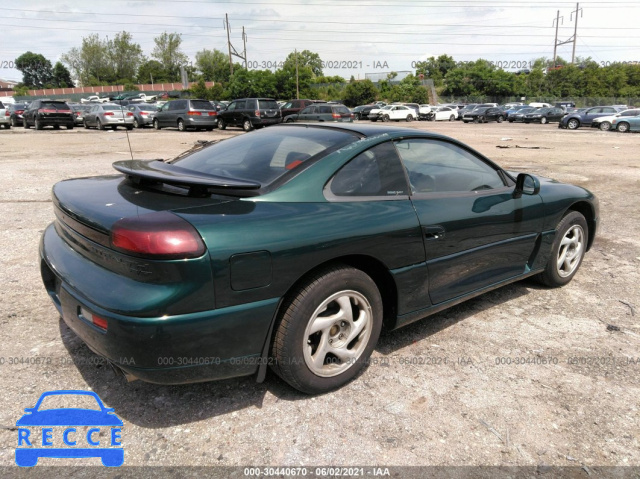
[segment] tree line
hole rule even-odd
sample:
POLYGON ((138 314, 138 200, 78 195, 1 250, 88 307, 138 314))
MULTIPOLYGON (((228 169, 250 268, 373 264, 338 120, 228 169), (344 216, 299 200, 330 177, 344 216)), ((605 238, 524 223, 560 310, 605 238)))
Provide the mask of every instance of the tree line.
POLYGON ((197 81, 192 94, 209 99, 227 99, 262 96, 283 99, 297 98, 340 99, 352 106, 379 100, 425 103, 429 101, 428 91, 423 84, 422 79, 432 79, 439 95, 457 99, 532 97, 576 98, 581 97, 640 97, 640 65, 622 64, 600 65, 590 58, 579 59, 574 65, 560 58, 553 61, 542 57, 527 63, 528 67, 516 72, 505 71, 493 62, 482 59, 470 62, 458 62, 446 54, 415 63, 415 72, 398 82, 393 71, 386 78, 375 83, 369 80, 356 81, 352 76, 349 81, 339 76, 324 77, 320 54, 307 50, 291 52, 276 70, 249 70, 234 62, 232 75, 228 55, 217 49, 197 51, 193 63, 182 50, 181 34, 164 32, 154 39, 154 47, 149 58, 144 55, 141 47, 127 31, 121 31, 112 38, 92 34, 82 38, 81 44, 64 53, 54 66, 43 55, 28 51, 15 60, 16 66, 23 74, 22 90, 74 86, 74 80, 82 86, 125 85, 125 89, 134 89, 134 84, 179 82, 184 68, 190 81, 197 81), (215 87, 205 88, 205 82, 215 81, 215 87))

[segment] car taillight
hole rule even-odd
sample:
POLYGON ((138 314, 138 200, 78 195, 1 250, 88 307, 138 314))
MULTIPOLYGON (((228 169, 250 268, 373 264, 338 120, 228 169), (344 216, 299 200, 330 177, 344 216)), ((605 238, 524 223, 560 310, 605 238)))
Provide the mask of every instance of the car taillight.
POLYGON ((105 331, 108 329, 108 324, 106 320, 92 313, 85 309, 86 308, 80 307, 80 313, 81 317, 87 321, 91 322, 92 324, 105 331))
POLYGON ((114 113, 112 112, 104 112, 103 115, 106 116, 114 116, 114 113))
POLYGON ((10 116, 10 112, 8 110, 6 111, 5 112, 5 116, 10 116))
POLYGON ((132 112, 128 112, 127 115, 128 116, 133 116, 133 113, 132 112))
POLYGON ((337 119, 341 118, 341 115, 338 113, 332 113, 332 117, 335 119, 337 119))
POLYGON ((149 113, 145 111, 141 111, 140 114, 143 116, 147 116, 148 114, 149 113))
POLYGON ((55 113, 59 111, 55 109, 46 109, 42 108, 38 110, 38 113, 55 113))
POLYGON ((201 112, 197 111, 190 111, 189 110, 188 115, 193 116, 201 116, 201 112))
POLYGON ((260 115, 260 110, 255 110, 254 114, 255 114, 256 117, 259 117, 260 115))
POLYGON ((210 116, 217 116, 217 111, 211 111, 207 114, 210 116))
POLYGON ((19 115, 23 114, 24 112, 24 110, 16 110, 15 113, 19 115))
POLYGON ((179 259, 200 257, 205 251, 205 246, 200 236, 193 226, 183 219, 169 212, 157 212, 134 217, 124 218, 116 222, 111 229, 110 241, 113 248, 122 252, 136 256, 151 257, 158 259, 179 259))

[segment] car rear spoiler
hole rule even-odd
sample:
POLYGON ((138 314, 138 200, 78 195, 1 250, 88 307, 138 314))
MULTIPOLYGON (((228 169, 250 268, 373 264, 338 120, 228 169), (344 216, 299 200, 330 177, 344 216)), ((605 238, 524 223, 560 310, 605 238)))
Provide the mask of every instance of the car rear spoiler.
POLYGON ((127 160, 114 162, 112 166, 118 171, 125 174, 129 179, 137 183, 160 183, 189 188, 189 195, 196 194, 211 193, 229 190, 257 190, 263 186, 259 183, 246 180, 228 178, 199 172, 178 166, 158 160, 127 160))

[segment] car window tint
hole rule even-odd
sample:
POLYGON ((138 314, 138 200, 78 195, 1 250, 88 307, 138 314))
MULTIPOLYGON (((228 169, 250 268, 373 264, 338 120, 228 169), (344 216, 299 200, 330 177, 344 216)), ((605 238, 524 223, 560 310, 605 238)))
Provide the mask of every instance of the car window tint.
POLYGON ((390 141, 376 146, 358 155, 341 168, 330 182, 330 190, 333 195, 340 197, 382 197, 386 198, 401 195, 408 195, 406 178, 395 148, 390 141))
POLYGON ((235 109, 238 110, 245 109, 246 105, 247 102, 245 101, 237 101, 239 102, 235 102, 235 109))
POLYGON ((210 102, 203 100, 191 100, 191 107, 192 109, 203 110, 214 110, 214 108, 211 104, 210 102))
POLYGON ((345 107, 337 107, 336 110, 337 113, 344 114, 350 114, 350 111, 345 107))
POLYGON ((181 167, 204 173, 223 177, 256 181, 265 186, 309 159, 320 156, 358 140, 357 136, 349 132, 310 128, 281 127, 259 130, 249 135, 242 135, 222 141, 178 160, 174 163, 181 167))
POLYGON ((395 142, 404 165, 407 170, 413 193, 452 192, 467 192, 488 189, 503 188, 505 185, 500 175, 494 169, 479 158, 467 151, 451 143, 436 140, 414 139, 409 139, 395 142))
POLYGON ((308 107, 304 109, 299 113, 304 114, 310 114, 314 112, 315 107, 308 107))
POLYGON ((319 107, 318 108, 318 113, 323 114, 332 113, 331 107, 329 106, 321 106, 319 107))
POLYGON ((273 100, 258 100, 258 109, 262 110, 271 109, 276 110, 278 109, 277 102, 273 100))

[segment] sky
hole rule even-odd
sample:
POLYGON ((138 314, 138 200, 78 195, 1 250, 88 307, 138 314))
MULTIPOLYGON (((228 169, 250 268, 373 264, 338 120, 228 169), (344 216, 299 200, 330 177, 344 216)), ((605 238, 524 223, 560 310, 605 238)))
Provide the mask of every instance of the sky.
MULTIPOLYGON (((225 13, 229 18, 231 43, 239 53, 243 51, 242 30, 244 26, 247 37, 247 59, 252 69, 274 69, 295 49, 317 52, 325 64, 324 75, 363 78, 370 74, 415 70, 415 62, 443 54, 451 55, 456 61, 473 61, 482 57, 509 71, 516 71, 538 57, 553 58, 556 15, 560 14, 558 41, 570 40, 574 32, 576 17, 578 22, 576 57, 590 57, 602 66, 615 61, 640 63, 640 0, 623 2, 608 0, 580 2, 577 16, 575 2, 506 0, 246 0, 105 0, 98 2, 67 0, 0 0, 0 19, 2 35, 0 46, 0 78, 21 81, 23 75, 12 66, 15 58, 27 51, 44 54, 53 64, 70 49, 81 45, 82 38, 96 32, 103 38, 124 30, 131 33, 135 42, 140 44, 146 56, 150 56, 154 46, 154 38, 163 32, 175 32, 182 35, 182 50, 194 62, 196 52, 205 49, 217 49, 228 53, 227 33, 224 27, 225 13)), ((558 56, 571 60, 573 43, 558 46, 558 56)))

